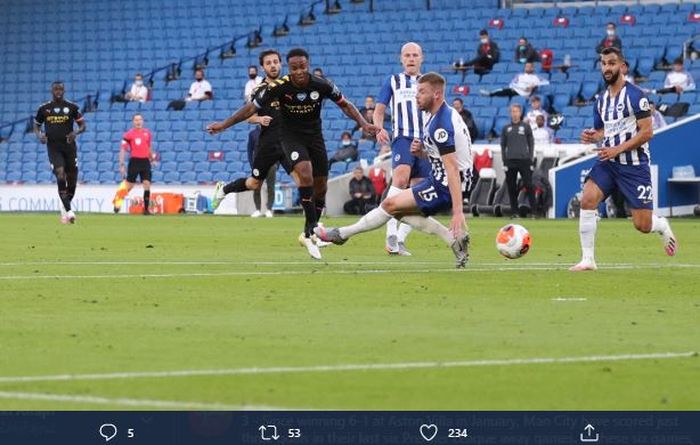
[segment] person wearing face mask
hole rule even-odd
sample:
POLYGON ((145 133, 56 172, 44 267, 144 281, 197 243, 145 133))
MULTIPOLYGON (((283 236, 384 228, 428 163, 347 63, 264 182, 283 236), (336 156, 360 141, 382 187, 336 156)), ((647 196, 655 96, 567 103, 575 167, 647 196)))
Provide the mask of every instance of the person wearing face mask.
POLYGON ((515 50, 515 62, 523 64, 526 63, 532 63, 540 61, 540 56, 534 48, 531 43, 528 42, 527 38, 521 37, 519 40, 515 50))
POLYGON ((125 97, 128 101, 132 101, 145 102, 148 100, 148 88, 144 84, 143 77, 141 73, 137 73, 130 89, 125 95, 125 97))
POLYGON ((192 83, 185 101, 198 101, 213 100, 213 92, 211 84, 206 80, 204 78, 204 70, 200 68, 195 70, 195 81, 192 83))
POLYGON ((500 59, 500 51, 498 45, 489 37, 488 33, 484 28, 479 32, 480 42, 477 48, 477 54, 475 58, 465 63, 465 66, 473 66, 474 72, 476 74, 482 75, 491 71, 494 64, 498 63, 500 59))
POLYGON ((258 75, 258 71, 256 66, 252 65, 248 67, 248 76, 249 80, 246 82, 244 90, 244 101, 247 103, 252 100, 252 94, 256 87, 261 83, 263 79, 258 75))
POLYGON ((620 38, 616 34, 616 25, 610 21, 606 26, 606 35, 596 47, 596 51, 599 55, 604 48, 614 47, 620 50, 622 49, 622 43, 620 38))
POLYGON ((338 149, 334 154, 329 160, 329 168, 335 162, 349 162, 356 161, 359 155, 358 150, 357 143, 353 140, 350 132, 346 131, 341 134, 341 143, 338 149))

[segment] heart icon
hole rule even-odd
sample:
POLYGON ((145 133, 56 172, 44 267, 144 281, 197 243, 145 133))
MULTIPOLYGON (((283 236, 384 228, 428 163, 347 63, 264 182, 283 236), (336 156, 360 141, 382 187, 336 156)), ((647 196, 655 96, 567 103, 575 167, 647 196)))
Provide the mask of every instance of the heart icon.
POLYGON ((438 432, 438 427, 434 424, 424 424, 420 426, 419 431, 424 440, 428 442, 432 441, 436 436, 438 432))

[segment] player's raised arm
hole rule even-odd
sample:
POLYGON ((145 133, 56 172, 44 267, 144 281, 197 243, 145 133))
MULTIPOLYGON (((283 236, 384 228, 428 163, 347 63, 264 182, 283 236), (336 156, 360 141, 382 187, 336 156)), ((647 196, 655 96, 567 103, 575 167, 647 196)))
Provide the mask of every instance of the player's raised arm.
POLYGON ((257 112, 257 108, 255 104, 251 102, 246 104, 235 112, 235 113, 225 120, 220 122, 215 122, 208 125, 206 130, 210 134, 216 134, 221 132, 236 124, 246 120, 252 116, 257 112))

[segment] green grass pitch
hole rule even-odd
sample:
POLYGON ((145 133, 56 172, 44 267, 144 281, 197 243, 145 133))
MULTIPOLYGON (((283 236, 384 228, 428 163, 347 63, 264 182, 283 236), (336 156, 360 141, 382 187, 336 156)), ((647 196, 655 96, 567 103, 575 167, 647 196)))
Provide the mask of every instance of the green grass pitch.
MULTIPOLYGON (((61 226, 57 215, 7 214, 0 216, 2 239, 0 266, 0 410, 125 409, 434 409, 438 410, 531 409, 700 409, 700 262, 700 219, 672 220, 681 247, 676 258, 665 257, 658 236, 637 234, 630 221, 602 221, 598 227, 597 252, 599 272, 574 274, 565 270, 579 258, 577 221, 521 220, 533 236, 533 249, 523 258, 512 262, 499 257, 494 246, 495 234, 505 219, 471 219, 472 255, 467 270, 454 271, 452 252, 437 239, 414 231, 407 242, 414 256, 394 259, 383 252, 383 230, 360 235, 345 245, 325 248, 323 261, 315 263, 295 241, 303 221, 298 216, 263 219, 203 216, 146 217, 80 214, 76 226, 61 226)), ((350 223, 354 218, 326 219, 326 226, 350 223)))

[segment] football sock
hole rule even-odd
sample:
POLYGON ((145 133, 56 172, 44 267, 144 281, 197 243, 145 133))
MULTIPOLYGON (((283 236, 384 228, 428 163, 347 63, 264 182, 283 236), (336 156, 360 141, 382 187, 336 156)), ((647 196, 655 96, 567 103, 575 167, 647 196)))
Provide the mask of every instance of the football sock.
POLYGON ((450 245, 455 241, 454 237, 448 228, 433 218, 432 217, 414 216, 405 216, 401 221, 407 224, 401 224, 404 225, 408 224, 423 232, 436 235, 439 237, 449 245, 450 245))
POLYGON ((150 197, 150 190, 144 190, 143 196, 144 204, 144 209, 149 209, 150 197))
POLYGON ((57 177, 58 194, 60 199, 63 204, 64 209, 67 211, 71 211, 71 200, 69 199, 67 182, 65 176, 61 177, 57 177))
POLYGON ((580 212, 579 227, 581 248, 582 250, 582 261, 594 261, 594 253, 595 237, 597 226, 597 210, 586 210, 582 209, 580 212))
POLYGON ((316 225, 317 220, 316 217, 316 211, 313 196, 313 187, 308 186, 298 188, 300 195, 300 203, 304 211, 305 221, 304 233, 307 238, 311 236, 313 229, 316 225))
POLYGON ((651 232, 662 234, 669 229, 669 225, 666 219, 657 216, 652 213, 652 225, 651 232))
POLYGON ((405 242, 406 239, 408 235, 412 230, 412 226, 406 223, 402 222, 400 222, 398 226, 397 236, 398 242, 405 242))
POLYGON ((224 186, 223 190, 225 194, 234 193, 238 193, 243 192, 249 190, 246 186, 246 178, 239 178, 228 184, 224 186))
POLYGON ((269 176, 268 175, 268 180, 266 181, 267 187, 267 199, 266 206, 268 210, 272 210, 273 204, 274 206, 275 196, 275 178, 273 175, 271 180, 269 176))
POLYGON ((253 197, 255 208, 258 211, 262 210, 261 209, 261 188, 259 188, 253 191, 253 197))
POLYGON ((322 215, 322 213, 325 207, 325 198, 322 199, 316 198, 315 202, 316 220, 317 224, 320 219, 322 215))
POLYGON ((76 167, 74 170, 66 172, 66 179, 68 199, 71 201, 75 195, 78 177, 78 170, 76 167))
MULTIPOLYGON (((398 221, 393 218, 387 223, 386 237, 388 238, 391 236, 398 236, 398 221)), ((403 190, 394 186, 390 186, 390 187, 386 195, 386 199, 401 192, 403 190)))
POLYGON ((345 227, 339 228, 339 233, 342 238, 347 239, 356 234, 373 230, 378 228, 387 223, 392 218, 381 206, 374 209, 365 215, 356 223, 345 227))

